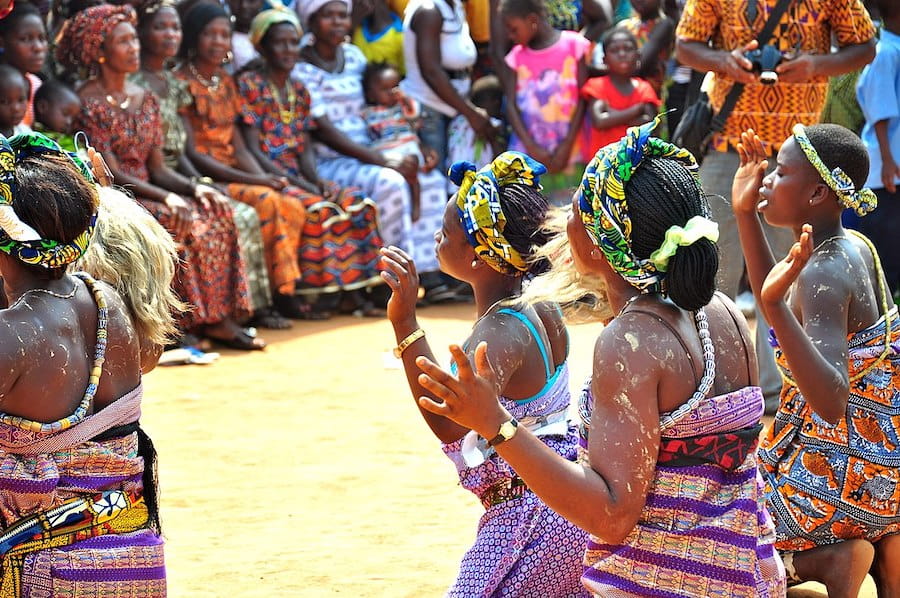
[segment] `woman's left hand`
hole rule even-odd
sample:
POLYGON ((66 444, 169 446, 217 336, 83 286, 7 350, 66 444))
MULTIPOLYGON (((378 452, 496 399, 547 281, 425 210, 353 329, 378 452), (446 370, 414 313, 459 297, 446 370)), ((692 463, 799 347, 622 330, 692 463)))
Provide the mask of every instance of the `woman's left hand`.
POLYGON ((487 343, 483 341, 476 347, 474 357, 475 369, 468 357, 458 345, 451 345, 450 349, 453 360, 457 366, 458 376, 453 375, 425 357, 417 357, 416 364, 423 372, 418 379, 421 386, 443 402, 439 402, 427 397, 420 397, 417 402, 421 408, 452 420, 462 426, 475 431, 484 438, 490 438, 494 436, 501 425, 511 417, 498 400, 500 389, 497 375, 487 358, 487 343))
POLYGON ((419 280, 414 261, 407 253, 395 246, 390 246, 382 249, 380 263, 382 267, 381 277, 391 289, 392 293, 387 305, 387 316, 394 325, 411 322, 415 319, 416 304, 418 300, 419 280))
POLYGON ((220 217, 225 215, 229 206, 229 202, 228 198, 212 186, 201 184, 197 184, 194 191, 195 197, 205 208, 209 210, 215 215, 220 217))
POLYGON ((791 285, 795 282, 814 251, 812 236, 812 226, 804 223, 800 238, 792 247, 787 256, 782 260, 774 265, 764 281, 760 293, 760 299, 764 304, 773 305, 783 301, 791 285))

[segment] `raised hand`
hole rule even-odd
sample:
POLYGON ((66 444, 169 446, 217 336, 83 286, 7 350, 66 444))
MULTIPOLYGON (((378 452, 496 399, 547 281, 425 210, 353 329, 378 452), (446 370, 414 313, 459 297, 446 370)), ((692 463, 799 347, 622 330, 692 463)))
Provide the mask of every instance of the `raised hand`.
POLYGON ((407 253, 395 246, 390 246, 382 249, 380 263, 382 268, 381 277, 391 289, 392 293, 387 305, 387 316, 393 324, 397 324, 414 320, 419 288, 419 280, 414 261, 407 253))
POLYGON ((738 145, 738 151, 740 158, 740 164, 733 181, 732 192, 732 204, 734 212, 749 213, 756 213, 759 202, 759 191, 768 166, 767 153, 761 140, 751 128, 741 134, 741 141, 738 145))
POLYGON ((795 242, 786 257, 775 265, 769 273, 764 282, 760 294, 760 298, 763 303, 771 305, 783 301, 790 287, 797 279, 813 253, 812 226, 804 223, 799 241, 795 242))
POLYGON ((90 162, 92 171, 96 181, 102 186, 111 186, 113 183, 113 176, 101 154, 91 146, 87 146, 87 152, 90 162))
POLYGON ((420 397, 417 402, 421 408, 452 420, 461 426, 475 431, 484 438, 492 438, 502 424, 511 417, 498 400, 500 390, 497 376, 487 358, 487 342, 480 342, 476 348, 474 356, 475 364, 474 370, 469 358, 458 345, 451 345, 450 350, 452 358, 457 367, 457 376, 453 375, 425 357, 419 357, 415 363, 423 372, 418 379, 419 384, 442 402, 426 397, 420 397))

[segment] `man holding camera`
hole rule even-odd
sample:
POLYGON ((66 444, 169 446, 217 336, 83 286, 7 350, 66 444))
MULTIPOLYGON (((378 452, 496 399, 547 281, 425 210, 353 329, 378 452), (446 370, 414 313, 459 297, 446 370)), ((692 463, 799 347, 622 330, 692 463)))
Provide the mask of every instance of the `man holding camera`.
MULTIPOLYGON (((676 56, 679 61, 701 72, 713 71, 710 101, 715 111, 720 111, 733 85, 740 82, 744 86, 721 131, 714 134, 700 172, 704 189, 709 194, 713 216, 720 226, 718 289, 732 298, 736 296, 745 267, 731 204, 731 186, 740 161, 736 149, 742 131, 752 127, 774 155, 796 123, 817 124, 824 106, 829 77, 859 69, 875 57, 875 28, 861 0, 687 0, 676 34, 676 56), (780 18, 768 26, 772 33, 761 49, 757 39, 776 7, 782 9, 780 18), (833 37, 838 49, 832 51, 833 37)), ((757 350, 760 366, 760 384, 766 396, 767 412, 777 409, 781 382, 767 338, 768 327, 757 309, 757 350)), ((786 255, 794 240, 789 230, 772 228, 764 223, 773 252, 779 257, 786 255)))

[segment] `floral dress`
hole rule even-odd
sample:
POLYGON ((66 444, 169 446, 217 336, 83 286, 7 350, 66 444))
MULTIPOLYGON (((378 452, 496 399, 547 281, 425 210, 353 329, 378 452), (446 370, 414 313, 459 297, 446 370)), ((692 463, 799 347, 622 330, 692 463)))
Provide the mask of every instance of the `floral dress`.
MULTIPOLYGON (((179 246, 180 261, 173 286, 181 298, 192 306, 191 310, 179 315, 181 329, 189 330, 204 325, 218 323, 228 318, 242 318, 250 313, 249 293, 244 264, 238 247, 237 236, 230 210, 227 218, 220 218, 198 203, 192 203, 193 221, 188 237, 179 246)), ((154 94, 145 92, 142 104, 132 112, 115 107, 106 102, 93 98, 82 98, 82 110, 78 119, 77 128, 83 130, 99 152, 114 156, 122 171, 143 181, 150 181, 147 163, 152 149, 163 146, 163 135, 159 102, 154 94)), ((146 198, 136 198, 166 229, 171 230, 172 212, 164 203, 146 198)))

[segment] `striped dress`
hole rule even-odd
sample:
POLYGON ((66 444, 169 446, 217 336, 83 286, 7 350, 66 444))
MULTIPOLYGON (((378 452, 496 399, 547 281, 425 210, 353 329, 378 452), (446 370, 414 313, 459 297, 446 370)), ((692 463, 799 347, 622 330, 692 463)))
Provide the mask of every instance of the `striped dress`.
MULTIPOLYGON (((774 547, 774 526, 766 510, 762 479, 756 465, 756 449, 764 405, 763 395, 758 387, 748 387, 723 395, 706 398, 673 425, 663 430, 655 476, 637 525, 621 544, 610 544, 591 536, 584 559, 583 583, 595 596, 679 598, 721 597, 772 598, 785 595, 785 571, 774 547)), ((588 384, 581 395, 582 447, 585 448, 593 402, 588 384)))

